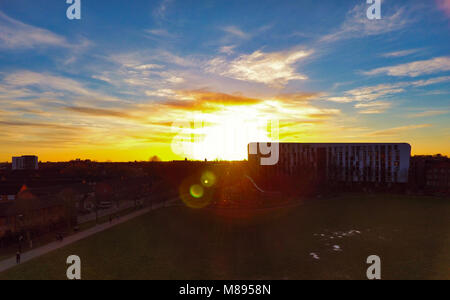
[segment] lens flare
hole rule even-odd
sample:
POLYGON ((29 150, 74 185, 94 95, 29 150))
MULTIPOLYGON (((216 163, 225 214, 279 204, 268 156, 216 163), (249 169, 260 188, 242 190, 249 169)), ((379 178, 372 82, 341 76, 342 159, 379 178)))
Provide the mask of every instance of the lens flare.
POLYGON ((192 186, 191 185, 190 192, 191 196, 197 199, 198 199, 202 198, 204 194, 204 190, 202 186, 197 184, 196 184, 192 186))
POLYGON ((182 200, 188 207, 196 209, 201 209, 207 207, 213 201, 215 190, 212 186, 216 183, 216 179, 215 175, 208 171, 194 174, 184 179, 181 184, 179 188, 179 195, 182 200))
POLYGON ((213 186, 216 182, 216 177, 212 172, 208 171, 207 171, 203 173, 201 177, 201 181, 202 185, 209 188, 213 186))

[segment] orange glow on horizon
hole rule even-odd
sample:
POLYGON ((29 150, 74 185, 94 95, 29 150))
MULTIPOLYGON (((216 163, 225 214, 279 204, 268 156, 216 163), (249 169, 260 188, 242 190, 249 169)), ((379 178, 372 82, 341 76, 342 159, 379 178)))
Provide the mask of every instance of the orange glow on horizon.
POLYGON ((90 127, 80 127, 73 125, 63 127, 51 126, 42 128, 33 126, 21 128, 6 124, 4 129, 18 131, 14 137, 4 141, 0 153, 0 161, 11 161, 11 157, 28 154, 37 155, 42 162, 68 161, 76 159, 88 159, 101 162, 110 161, 114 162, 145 161, 156 155, 161 161, 182 160, 247 160, 247 145, 251 142, 267 142, 271 141, 292 142, 404 142, 411 143, 413 155, 434 154, 450 155, 450 139, 436 139, 431 125, 414 127, 398 126, 387 129, 385 124, 378 124, 379 129, 357 126, 351 115, 345 114, 339 109, 322 107, 308 100, 316 94, 285 95, 271 98, 255 98, 200 91, 179 92, 178 101, 156 106, 129 108, 130 113, 114 113, 110 111, 94 111, 93 115, 84 115, 90 111, 82 110, 82 116, 68 116, 68 123, 88 122, 90 127), (174 120, 184 120, 188 125, 184 132, 177 131, 174 120), (280 125, 276 135, 268 125, 275 121, 280 125), (173 146, 177 139, 182 134, 182 147, 173 146), (112 116, 105 116, 109 112, 112 116))

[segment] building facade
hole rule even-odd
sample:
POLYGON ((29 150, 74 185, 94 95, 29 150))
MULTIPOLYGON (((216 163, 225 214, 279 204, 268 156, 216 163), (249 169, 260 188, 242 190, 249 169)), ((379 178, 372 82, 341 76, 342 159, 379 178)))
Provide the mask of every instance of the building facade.
POLYGON ((426 172, 427 186, 429 189, 448 194, 450 190, 450 162, 443 162, 441 163, 436 163, 431 166, 426 172))
MULTIPOLYGON (((403 143, 308 143, 279 143, 279 162, 272 166, 264 166, 260 164, 261 158, 266 156, 261 154, 259 144, 257 146, 257 154, 249 154, 249 167, 260 176, 283 175, 313 179, 317 182, 323 182, 374 183, 384 184, 401 183, 407 183, 411 152, 411 145, 403 143)), ((249 144, 249 149, 256 146, 249 144)))
POLYGON ((20 157, 13 157, 12 160, 12 170, 38 170, 39 166, 38 161, 38 157, 36 156, 22 156, 20 157))
POLYGON ((416 156, 411 159, 410 178, 410 186, 412 191, 428 193, 429 194, 450 194, 450 159, 447 157, 439 155, 433 156, 416 156))

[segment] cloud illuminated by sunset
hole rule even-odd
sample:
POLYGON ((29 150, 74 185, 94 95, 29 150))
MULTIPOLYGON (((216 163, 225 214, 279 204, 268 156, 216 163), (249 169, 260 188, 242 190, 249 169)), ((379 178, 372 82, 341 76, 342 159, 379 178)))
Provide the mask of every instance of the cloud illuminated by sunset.
POLYGON ((449 18, 450 16, 450 0, 436 0, 437 4, 440 10, 441 9, 449 18))
POLYGON ((120 161, 146 160, 156 154, 164 160, 181 159, 245 159, 246 144, 253 141, 314 142, 410 142, 415 154, 435 153, 450 154, 449 91, 450 74, 448 17, 449 1, 383 1, 383 19, 378 22, 367 20, 364 0, 343 2, 328 0, 313 5, 303 1, 259 2, 230 0, 211 3, 200 1, 194 6, 179 0, 135 1, 135 9, 125 3, 113 3, 104 15, 104 4, 94 2, 84 9, 89 10, 78 23, 55 17, 61 14, 58 0, 49 0, 45 7, 33 2, 29 3, 33 16, 25 14, 13 3, 0 2, 0 161, 10 161, 13 155, 36 154, 44 161, 67 160, 79 158, 120 161), (195 151, 175 152, 173 144, 177 136, 176 124, 201 124, 188 133, 197 142, 195 151), (275 139, 266 125, 274 120, 280 125, 275 139))

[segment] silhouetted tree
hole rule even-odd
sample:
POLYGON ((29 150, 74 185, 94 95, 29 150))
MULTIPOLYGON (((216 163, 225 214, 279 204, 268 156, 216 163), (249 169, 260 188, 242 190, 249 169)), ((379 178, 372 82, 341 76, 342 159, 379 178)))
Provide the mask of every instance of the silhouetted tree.
POLYGON ((71 230, 74 226, 73 221, 76 217, 76 193, 71 189, 64 189, 59 193, 58 197, 64 205, 65 217, 68 229, 71 230))
POLYGON ((151 162, 159 162, 162 160, 156 155, 152 156, 149 160, 151 162))
POLYGON ((14 203, 14 207, 16 214, 16 221, 18 225, 18 231, 22 233, 24 230, 28 240, 30 237, 30 230, 33 225, 34 219, 33 212, 35 209, 37 198, 30 192, 25 185, 18 194, 14 203))

